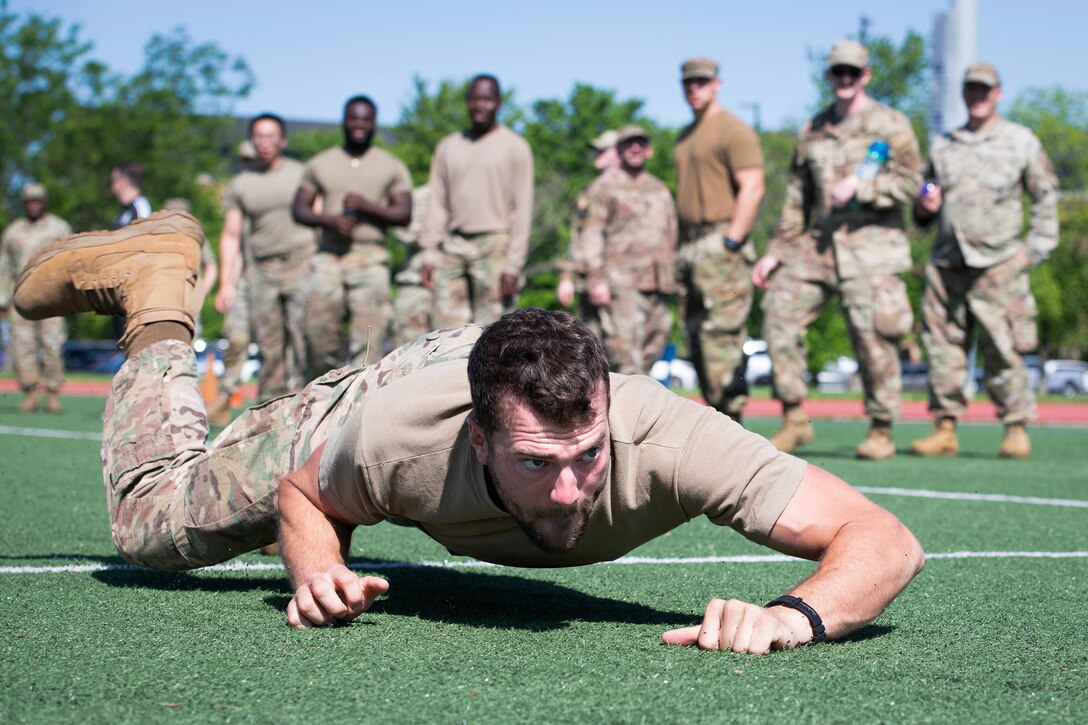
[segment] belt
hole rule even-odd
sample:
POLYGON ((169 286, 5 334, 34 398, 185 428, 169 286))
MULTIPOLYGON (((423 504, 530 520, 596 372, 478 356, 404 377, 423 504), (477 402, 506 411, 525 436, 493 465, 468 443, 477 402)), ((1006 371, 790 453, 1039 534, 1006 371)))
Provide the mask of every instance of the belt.
POLYGON ((717 222, 691 225, 687 225, 682 228, 680 232, 680 241, 683 243, 691 242, 704 237, 715 231, 723 230, 728 226, 729 220, 723 220, 717 222))

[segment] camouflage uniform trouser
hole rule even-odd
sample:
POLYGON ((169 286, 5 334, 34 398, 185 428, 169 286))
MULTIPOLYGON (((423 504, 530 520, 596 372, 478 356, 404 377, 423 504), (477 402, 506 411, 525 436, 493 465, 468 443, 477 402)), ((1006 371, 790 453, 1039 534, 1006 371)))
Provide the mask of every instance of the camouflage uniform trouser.
POLYGON ((588 326, 600 335, 606 349, 613 371, 625 374, 648 374, 653 363, 661 357, 672 326, 672 318, 668 303, 668 295, 656 292, 641 292, 632 286, 611 285, 612 300, 608 306, 600 307, 585 305, 584 312, 588 326))
POLYGON ((422 286, 422 280, 420 272, 422 257, 418 254, 412 254, 406 267, 395 276, 396 290, 393 306, 394 315, 393 330, 393 346, 403 345, 432 330, 432 311, 434 304, 434 292, 422 286))
POLYGON ((515 308, 515 299, 506 305, 501 298, 500 283, 509 234, 497 232, 467 236, 452 234, 442 243, 440 258, 434 271, 434 293, 433 324, 437 327, 454 327, 469 324, 489 324, 515 308))
POLYGON ((278 484, 283 476, 299 468, 316 448, 336 433, 367 392, 429 364, 467 356, 480 331, 476 327, 432 333, 398 349, 373 366, 335 369, 295 394, 278 398, 246 411, 210 443, 206 443, 208 428, 191 345, 173 340, 157 342, 127 361, 114 379, 106 408, 102 459, 113 540, 123 558, 135 564, 161 570, 185 570, 221 562, 276 540, 278 484))
POLYGON ((234 301, 223 317, 222 334, 228 343, 224 355, 224 374, 218 379, 218 392, 227 398, 232 395, 240 385, 243 368, 248 356, 248 347, 253 338, 250 311, 250 302, 249 283, 244 275, 238 280, 234 301))
POLYGON ((248 265, 245 272, 249 282, 249 302, 253 333, 261 355, 261 365, 258 375, 258 400, 263 401, 298 390, 305 383, 304 372, 307 359, 304 329, 313 276, 313 253, 307 249, 305 252, 258 260, 248 265))
POLYGON ((985 385, 1003 424, 1030 422, 1035 416, 1035 398, 1021 354, 1034 350, 1038 345, 1036 323, 1036 304, 1030 288, 1029 272, 1021 258, 1015 257, 985 269, 937 267, 931 263, 926 267, 926 286, 922 306, 924 326, 923 339, 929 359, 930 411, 939 417, 960 417, 966 412, 967 352, 976 324, 979 332, 979 344, 985 370, 985 385))
POLYGON ((707 234, 681 245, 677 256, 677 270, 681 287, 680 309, 683 315, 693 363, 697 372, 702 394, 707 403, 723 413, 735 417, 743 413, 748 394, 743 347, 746 337, 746 326, 753 299, 751 276, 750 244, 737 253, 724 249, 724 225, 707 234))
POLYGON ((313 285, 306 314, 306 337, 310 353, 310 378, 338 368, 343 364, 342 351, 345 319, 348 323, 348 363, 361 366, 382 356, 387 335, 386 329, 391 317, 390 273, 387 262, 373 262, 370 245, 357 245, 343 254, 319 251, 314 259, 313 285))
POLYGON ((62 356, 62 349, 67 337, 66 319, 54 318, 38 321, 24 319, 11 305, 8 315, 11 332, 10 350, 17 380, 21 391, 28 392, 43 384, 47 392, 55 393, 59 391, 64 379, 64 368, 62 356))
POLYGON ((808 391, 803 377, 807 366, 806 330, 833 294, 839 294, 851 342, 857 359, 863 385, 865 413, 870 419, 889 422, 898 416, 901 403, 901 369, 899 355, 899 341, 911 328, 913 317, 904 281, 895 274, 878 274, 842 280, 830 269, 822 279, 814 279, 787 263, 779 268, 763 301, 764 333, 772 363, 772 372, 775 397, 787 404, 801 404, 808 391))

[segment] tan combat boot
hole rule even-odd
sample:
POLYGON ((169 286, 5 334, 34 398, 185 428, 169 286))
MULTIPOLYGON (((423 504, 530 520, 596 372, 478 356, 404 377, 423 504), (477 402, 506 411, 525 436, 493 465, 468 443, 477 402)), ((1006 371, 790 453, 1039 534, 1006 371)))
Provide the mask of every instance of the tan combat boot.
POLYGON ((41 397, 41 392, 39 388, 34 388, 25 392, 24 397, 18 406, 17 410, 21 413, 26 413, 35 412, 38 408, 41 397))
POLYGON ((45 408, 48 413, 63 413, 63 406, 59 397, 59 393, 50 391, 46 395, 46 399, 45 408))
POLYGON ((92 311, 108 315, 126 315, 128 325, 118 345, 125 350, 136 334, 149 323, 169 321, 180 323, 191 331, 202 301, 197 282, 204 233, 197 219, 184 212, 162 211, 114 231, 75 235, 43 247, 31 259, 18 280, 13 300, 20 314, 32 320, 92 311))
POLYGON ((914 440, 911 445, 911 450, 914 454, 926 457, 939 456, 958 456, 958 442, 956 432, 956 422, 954 418, 948 417, 941 417, 936 420, 934 431, 926 437, 914 440))
POLYGON ((232 418, 231 411, 230 396, 220 392, 217 396, 207 407, 207 419, 210 424, 217 427, 225 427, 231 422, 232 418))
POLYGON ((809 419, 799 404, 797 405, 784 405, 783 423, 779 430, 771 437, 770 442, 779 450, 786 453, 793 453, 797 446, 809 443, 814 439, 814 431, 809 419))
POLYGON ((894 441, 891 435, 891 422, 873 420, 866 438, 856 449, 856 454, 859 459, 876 460, 890 459, 895 456, 896 451, 894 441))
POLYGON ((1005 425, 1005 436, 1000 449, 1000 454, 1001 458, 1022 459, 1028 458, 1030 454, 1030 442, 1026 427, 1023 423, 1005 425))

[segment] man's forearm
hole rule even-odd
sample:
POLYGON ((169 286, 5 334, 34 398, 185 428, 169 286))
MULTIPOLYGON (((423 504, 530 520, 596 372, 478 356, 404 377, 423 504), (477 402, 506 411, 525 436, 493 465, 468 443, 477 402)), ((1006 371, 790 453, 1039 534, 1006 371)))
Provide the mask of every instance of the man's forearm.
POLYGON ((311 573, 325 571, 331 566, 345 563, 354 527, 332 519, 319 509, 297 486, 291 474, 282 481, 279 488, 279 501, 280 515, 279 536, 283 559, 293 587, 299 587, 311 573))
POLYGON ((758 180, 751 180, 741 184, 736 197, 733 214, 728 227, 727 234, 730 238, 740 241, 746 239, 754 225, 762 198, 764 194, 764 183, 761 175, 758 180))

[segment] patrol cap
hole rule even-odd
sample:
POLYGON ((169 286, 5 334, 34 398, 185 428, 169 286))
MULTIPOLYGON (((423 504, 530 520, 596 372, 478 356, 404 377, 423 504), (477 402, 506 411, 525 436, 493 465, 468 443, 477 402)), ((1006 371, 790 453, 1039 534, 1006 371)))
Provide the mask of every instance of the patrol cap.
POLYGON ((590 142, 590 146, 595 150, 599 152, 604 152, 616 145, 618 138, 618 134, 616 130, 612 129, 608 129, 595 138, 590 142))
POLYGON ((719 68, 718 64, 715 60, 708 57, 698 56, 684 61, 681 67, 682 81, 697 79, 710 80, 718 76, 719 68))
POLYGON ((239 142, 237 149, 237 157, 242 160, 253 160, 257 158, 257 154, 254 144, 248 139, 244 139, 239 142))
POLYGON ((175 197, 166 199, 163 204, 163 209, 166 210, 176 211, 191 212, 191 204, 188 199, 175 197))
POLYGON ((21 191, 21 197, 24 202, 34 200, 46 201, 47 197, 47 193, 46 188, 41 184, 35 183, 31 183, 24 186, 21 191))
POLYGON ((855 40, 845 39, 837 42, 833 47, 828 57, 827 65, 830 69, 841 64, 861 69, 868 67, 869 59, 869 54, 865 46, 855 40))
POLYGON ((1001 86, 1000 77, 995 67, 986 63, 976 63, 969 66, 966 71, 964 78, 964 85, 971 83, 979 83, 992 88, 1001 86))
POLYGON ((635 125, 628 125, 619 129, 616 143, 621 144, 632 139, 641 138, 650 141, 650 135, 641 126, 635 125))

